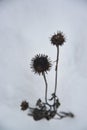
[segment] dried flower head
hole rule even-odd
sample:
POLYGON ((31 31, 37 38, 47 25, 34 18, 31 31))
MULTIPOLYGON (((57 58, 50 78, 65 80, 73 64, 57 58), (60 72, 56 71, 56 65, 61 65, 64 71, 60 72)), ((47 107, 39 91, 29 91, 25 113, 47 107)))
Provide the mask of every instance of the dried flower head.
POLYGON ((50 39, 52 44, 57 46, 61 45, 59 46, 63 45, 64 41, 65 43, 65 38, 62 32, 57 32, 57 34, 55 34, 50 38, 52 39, 50 39))
POLYGON ((21 104, 20 107, 21 105, 21 110, 25 110, 28 109, 29 105, 28 102, 24 101, 23 100, 21 104))
POLYGON ((51 62, 47 55, 39 54, 40 55, 36 55, 33 59, 32 57, 31 67, 34 72, 39 74, 49 71, 51 66, 51 62))

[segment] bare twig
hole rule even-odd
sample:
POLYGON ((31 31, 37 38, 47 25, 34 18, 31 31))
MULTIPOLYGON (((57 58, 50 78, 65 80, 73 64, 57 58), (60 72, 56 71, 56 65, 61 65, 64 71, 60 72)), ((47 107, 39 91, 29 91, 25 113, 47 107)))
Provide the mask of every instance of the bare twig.
MULTIPOLYGON (((57 46, 57 56, 55 69, 55 88, 54 93, 56 97, 57 84, 57 80, 58 72, 58 65, 59 53, 59 46, 57 46)), ((54 105, 55 103, 55 96, 54 98, 54 105)), ((54 109, 55 109, 55 108, 54 107, 54 109)))
POLYGON ((48 86, 46 78, 44 71, 42 74, 44 79, 46 88, 45 89, 45 101, 47 104, 47 92, 48 86))

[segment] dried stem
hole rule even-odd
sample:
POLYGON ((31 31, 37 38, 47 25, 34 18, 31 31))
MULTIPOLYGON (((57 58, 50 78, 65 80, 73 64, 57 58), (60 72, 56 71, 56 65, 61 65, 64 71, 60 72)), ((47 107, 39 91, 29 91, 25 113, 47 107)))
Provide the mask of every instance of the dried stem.
POLYGON ((57 46, 57 56, 55 69, 55 91, 54 92, 56 96, 57 85, 57 81, 58 71, 57 73, 58 69, 58 65, 59 53, 59 46, 57 46))
MULTIPOLYGON (((58 65, 59 53, 59 46, 57 46, 57 56, 55 69, 55 85, 54 96, 55 94, 54 101, 54 105, 56 100, 56 98, 55 100, 56 96, 57 84, 58 71, 58 65)), ((54 109, 56 109, 55 106, 54 109)))
POLYGON ((45 101, 47 105, 47 92, 48 86, 46 77, 44 71, 42 74, 44 79, 46 88, 45 89, 45 101))

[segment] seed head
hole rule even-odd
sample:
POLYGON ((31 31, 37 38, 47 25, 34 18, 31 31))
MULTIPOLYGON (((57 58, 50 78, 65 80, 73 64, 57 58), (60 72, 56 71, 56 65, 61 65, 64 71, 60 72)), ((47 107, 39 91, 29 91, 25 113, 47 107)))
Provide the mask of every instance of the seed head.
POLYGON ((24 101, 23 100, 21 104, 20 107, 21 105, 21 110, 23 110, 23 111, 27 109, 28 109, 29 105, 28 102, 24 101))
POLYGON ((39 54, 40 55, 36 55, 33 59, 32 57, 31 64, 31 68, 34 72, 39 74, 40 75, 42 73, 49 71, 51 67, 51 62, 47 55, 39 54))
POLYGON ((50 40, 53 45, 59 46, 60 44, 60 46, 63 45, 64 41, 65 43, 65 38, 62 32, 57 32, 57 34, 52 35, 51 39, 50 40))

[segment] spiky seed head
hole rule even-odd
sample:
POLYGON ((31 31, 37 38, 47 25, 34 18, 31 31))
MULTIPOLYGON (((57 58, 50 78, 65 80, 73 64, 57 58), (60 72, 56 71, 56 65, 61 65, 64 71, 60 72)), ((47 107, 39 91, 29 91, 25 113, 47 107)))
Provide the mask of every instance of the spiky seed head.
POLYGON ((57 32, 57 34, 52 35, 51 40, 50 38, 51 44, 58 46, 60 45, 60 46, 64 44, 65 40, 65 38, 62 32, 57 32))
POLYGON ((45 72, 49 71, 51 67, 51 62, 47 55, 39 54, 37 54, 33 59, 32 57, 31 64, 31 68, 33 71, 34 72, 40 75, 42 73, 43 74, 45 72))
POLYGON ((21 104, 20 107, 21 105, 21 110, 23 110, 23 111, 27 109, 28 109, 29 105, 28 102, 24 101, 23 100, 21 104))

